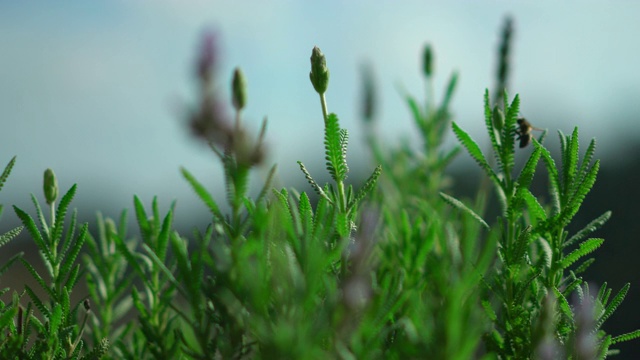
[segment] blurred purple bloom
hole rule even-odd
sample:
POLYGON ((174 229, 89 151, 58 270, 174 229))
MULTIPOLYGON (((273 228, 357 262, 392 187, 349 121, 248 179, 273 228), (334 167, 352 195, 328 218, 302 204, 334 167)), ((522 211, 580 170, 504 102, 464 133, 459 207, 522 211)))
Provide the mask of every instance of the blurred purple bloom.
POLYGON ((206 30, 203 34, 199 49, 196 66, 197 76, 203 81, 209 81, 217 63, 218 57, 217 35, 211 30, 206 30))

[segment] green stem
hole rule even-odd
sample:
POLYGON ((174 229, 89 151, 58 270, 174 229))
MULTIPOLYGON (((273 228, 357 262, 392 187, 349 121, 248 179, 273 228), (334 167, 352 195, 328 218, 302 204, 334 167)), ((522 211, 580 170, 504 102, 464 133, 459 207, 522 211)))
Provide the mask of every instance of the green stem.
POLYGON ((323 95, 325 94, 320 94, 320 97, 321 105, 323 113, 323 118, 326 126, 326 122, 328 117, 328 110, 325 96, 323 95))

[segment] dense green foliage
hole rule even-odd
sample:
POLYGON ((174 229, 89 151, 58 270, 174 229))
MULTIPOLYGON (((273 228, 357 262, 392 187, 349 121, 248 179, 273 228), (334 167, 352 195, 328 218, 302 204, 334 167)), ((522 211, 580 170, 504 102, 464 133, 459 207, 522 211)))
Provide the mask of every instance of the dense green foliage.
MULTIPOLYGON (((319 184, 302 162, 297 162, 312 191, 272 189, 271 180, 277 168, 272 167, 258 195, 249 194, 250 172, 264 161, 265 123, 255 141, 241 122, 247 100, 245 75, 237 68, 232 81, 233 124, 216 112, 215 76, 211 64, 199 63, 200 99, 191 116, 194 132, 209 143, 222 165, 229 213, 224 213, 211 191, 184 167, 181 174, 211 213, 211 224, 188 235, 173 229, 174 204, 162 215, 155 197, 148 209, 140 198, 133 197, 137 229, 131 238, 126 210, 117 221, 97 215, 97 231, 91 235, 86 224, 77 226, 75 210, 67 224, 64 219, 77 189, 75 185, 55 204, 59 193, 56 177, 50 169, 44 173, 44 195, 50 211, 48 222, 36 198, 32 196, 38 223, 24 210, 13 207, 24 226, 0 235, 0 247, 25 230, 39 248, 46 271, 43 275, 19 253, 0 266, 0 275, 19 261, 41 288, 3 289, 0 294, 12 296, 0 304, 0 358, 5 359, 205 359, 257 358, 274 359, 469 359, 474 358, 497 359, 601 359, 615 353, 611 346, 640 336, 640 331, 612 337, 601 327, 622 302, 630 286, 614 292, 604 284, 593 294, 581 275, 594 259, 587 257, 605 241, 591 236, 611 216, 608 211, 574 234, 566 230, 595 182, 599 167, 593 139, 581 158, 577 127, 570 136, 558 131, 561 147, 559 166, 543 143, 546 131, 527 148, 517 149, 520 97, 509 98, 506 90, 497 97, 501 104, 492 106, 488 89, 484 95, 484 118, 492 155, 486 156, 472 136, 453 121, 450 105, 458 77, 453 73, 439 102, 433 92, 434 51, 427 45, 423 59, 423 73, 428 92, 425 103, 403 94, 423 143, 384 147, 375 132, 375 99, 372 78, 365 77, 364 125, 374 164, 369 178, 356 184, 347 184, 349 134, 324 100, 329 88, 329 72, 324 54, 316 47, 312 51, 310 80, 321 101, 326 167, 331 183, 319 184), (453 197, 446 168, 463 147, 487 176, 474 200, 453 197), (548 179, 548 204, 530 190, 541 159, 548 179), (491 193, 495 193, 501 210, 493 220, 485 216, 491 193), (462 146, 444 150, 444 139, 451 128, 462 146), (71 294, 80 282, 86 282, 88 295, 72 303, 71 294), (515 151, 525 151, 529 157, 522 165, 515 162, 515 151)), ((503 35, 499 81, 502 90, 506 84, 510 22, 503 35)), ((1 189, 15 162, 13 158, 0 177, 1 189)))

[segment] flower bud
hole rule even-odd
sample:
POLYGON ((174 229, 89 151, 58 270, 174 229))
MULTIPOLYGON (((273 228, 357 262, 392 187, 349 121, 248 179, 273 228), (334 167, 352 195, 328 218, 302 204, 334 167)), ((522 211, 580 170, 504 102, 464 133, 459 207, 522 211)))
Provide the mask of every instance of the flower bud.
POLYGON ((243 73, 240 68, 236 68, 233 75, 232 86, 232 97, 233 105, 237 111, 241 110, 245 107, 246 103, 247 96, 246 89, 246 79, 243 73))
POLYGON ((326 64, 326 59, 324 55, 319 48, 315 46, 312 51, 311 62, 311 66, 310 79, 314 88, 317 93, 321 95, 325 93, 328 87, 329 77, 329 71, 326 64))
POLYGON ((44 173, 44 191, 46 202, 50 205, 54 203, 57 198, 58 194, 58 183, 55 174, 52 169, 47 169, 44 173))
POLYGON ((423 71, 426 77, 430 77, 432 75, 433 71, 433 52, 430 45, 426 44, 424 49, 423 56, 423 71))
POLYGON ((493 110, 493 124, 494 128, 498 131, 501 131, 502 127, 504 123, 504 116, 505 118, 503 111, 496 105, 493 110))

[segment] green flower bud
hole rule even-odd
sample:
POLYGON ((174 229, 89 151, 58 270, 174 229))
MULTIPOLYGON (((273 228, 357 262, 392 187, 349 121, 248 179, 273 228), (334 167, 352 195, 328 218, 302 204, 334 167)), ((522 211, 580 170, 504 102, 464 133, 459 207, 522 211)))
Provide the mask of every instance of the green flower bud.
POLYGON ((424 49, 423 56, 423 70, 426 77, 430 77, 432 75, 433 71, 433 52, 430 45, 426 44, 424 49))
POLYGON ((495 129, 500 132, 504 123, 505 117, 503 111, 496 105, 493 110, 493 124, 495 129))
POLYGON ((236 68, 234 72, 232 83, 232 88, 233 104, 237 111, 242 110, 246 105, 247 97, 246 86, 246 79, 243 73, 240 68, 236 68))
POLYGON ((55 174, 52 169, 47 169, 44 173, 44 191, 46 202, 50 205, 54 203, 57 198, 58 194, 58 183, 55 174))
POLYGON ((329 71, 326 64, 326 59, 324 55, 319 48, 315 46, 312 51, 311 62, 311 66, 310 79, 317 93, 321 95, 325 93, 328 87, 329 77, 329 71))

